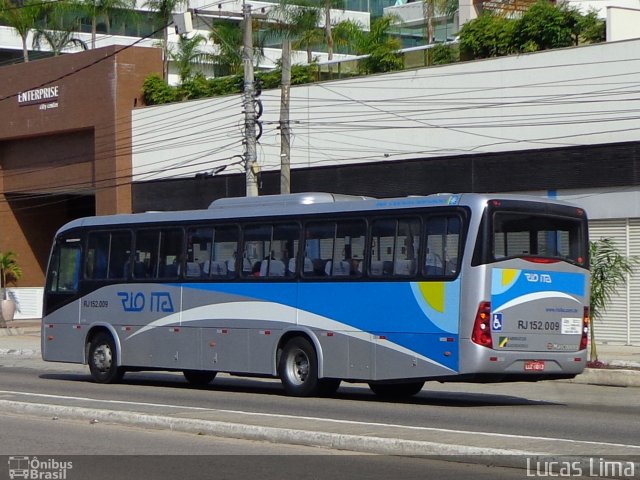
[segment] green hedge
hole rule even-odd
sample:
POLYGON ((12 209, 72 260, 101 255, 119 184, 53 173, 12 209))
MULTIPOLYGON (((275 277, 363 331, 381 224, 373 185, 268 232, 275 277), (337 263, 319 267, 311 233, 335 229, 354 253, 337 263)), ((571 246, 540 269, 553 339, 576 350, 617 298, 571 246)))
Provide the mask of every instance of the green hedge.
MULTIPOLYGON (((146 78, 143 87, 143 97, 146 105, 156 105, 187 100, 220 96, 241 93, 244 80, 242 75, 234 75, 207 79, 202 74, 198 74, 178 86, 168 86, 159 75, 153 74, 146 78)), ((291 72, 291 84, 295 85, 312 83, 318 80, 318 69, 316 65, 306 66, 294 65, 291 72)), ((281 81, 281 69, 267 72, 256 72, 255 78, 262 83, 262 88, 267 89, 279 88, 281 81)))

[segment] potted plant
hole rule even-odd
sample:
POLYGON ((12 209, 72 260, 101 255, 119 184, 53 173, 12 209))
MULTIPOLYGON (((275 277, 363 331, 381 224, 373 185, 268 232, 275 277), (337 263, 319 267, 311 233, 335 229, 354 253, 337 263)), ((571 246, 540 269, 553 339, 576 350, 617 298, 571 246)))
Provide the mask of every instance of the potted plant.
POLYGON ((22 271, 16 260, 16 256, 14 252, 9 251, 4 253, 0 252, 0 279, 1 305, 0 327, 6 327, 6 321, 13 320, 16 308, 15 300, 9 296, 7 289, 8 282, 15 282, 21 277, 22 271))

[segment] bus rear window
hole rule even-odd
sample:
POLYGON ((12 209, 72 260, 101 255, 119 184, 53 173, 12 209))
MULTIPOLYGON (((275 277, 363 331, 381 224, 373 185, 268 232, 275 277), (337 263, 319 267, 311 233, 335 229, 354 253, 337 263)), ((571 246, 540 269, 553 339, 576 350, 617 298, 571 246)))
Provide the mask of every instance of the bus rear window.
POLYGON ((582 219, 562 216, 520 212, 494 211, 492 217, 490 233, 492 249, 490 260, 497 261, 505 258, 524 257, 530 257, 540 259, 558 259, 581 265, 585 263, 587 256, 586 238, 582 219))

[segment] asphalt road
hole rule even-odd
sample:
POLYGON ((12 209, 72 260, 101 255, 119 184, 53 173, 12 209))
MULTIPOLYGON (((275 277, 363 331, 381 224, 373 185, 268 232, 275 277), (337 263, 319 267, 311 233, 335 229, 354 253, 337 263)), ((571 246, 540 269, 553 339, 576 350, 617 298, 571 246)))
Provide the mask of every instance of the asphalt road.
POLYGON ((44 474, 64 471, 64 480, 87 479, 158 479, 278 479, 293 477, 300 479, 352 479, 387 480, 394 478, 410 480, 436 478, 442 480, 474 477, 481 480, 525 479, 526 473, 517 469, 459 463, 430 458, 415 458, 392 456, 356 455, 341 451, 299 446, 216 438, 176 432, 152 430, 89 422, 80 422, 67 419, 4 415, 0 419, 0 451, 8 456, 0 464, 0 479, 9 478, 9 466, 16 466, 16 458, 27 458, 29 467, 44 474))
POLYGON ((386 436, 402 436, 414 440, 446 441, 450 437, 452 443, 473 445, 480 448, 510 448, 515 445, 539 449, 548 444, 551 451, 562 453, 562 447, 580 448, 582 453, 594 455, 607 453, 640 454, 640 396, 636 388, 618 388, 555 382, 479 385, 429 383, 418 396, 402 403, 380 401, 365 385, 344 384, 332 398, 294 398, 285 396, 279 381, 238 378, 222 375, 206 388, 190 388, 180 374, 152 373, 128 373, 122 385, 94 385, 83 366, 62 366, 56 371, 56 364, 47 364, 48 369, 0 367, 0 400, 54 404, 70 406, 143 412, 148 414, 221 420, 228 422, 257 424, 268 427, 291 428, 362 434, 370 430, 383 431, 386 436))

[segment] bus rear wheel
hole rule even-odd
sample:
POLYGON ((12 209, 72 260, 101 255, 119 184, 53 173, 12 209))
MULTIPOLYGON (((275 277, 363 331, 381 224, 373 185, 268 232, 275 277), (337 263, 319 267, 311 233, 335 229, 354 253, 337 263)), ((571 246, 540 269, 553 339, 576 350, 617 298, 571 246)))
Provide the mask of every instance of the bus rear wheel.
POLYGON ((95 382, 106 384, 119 382, 122 378, 125 370, 117 365, 116 348, 113 337, 109 333, 99 332, 92 340, 90 344, 88 359, 89 368, 92 376, 95 382))
POLYGON ((314 347, 306 338, 300 337, 294 337, 287 342, 284 347, 281 355, 278 367, 278 373, 286 393, 292 396, 303 397, 313 396, 321 393, 321 383, 318 379, 318 367, 317 356, 314 347))
POLYGON ((209 384, 216 376, 217 372, 213 371, 189 370, 184 370, 183 374, 186 380, 192 385, 199 386, 203 386, 209 384))
POLYGON ((424 385, 425 381, 416 381, 418 382, 394 383, 389 384, 385 383, 369 383, 370 389, 378 396, 386 398, 406 398, 415 395, 421 391, 424 385))

